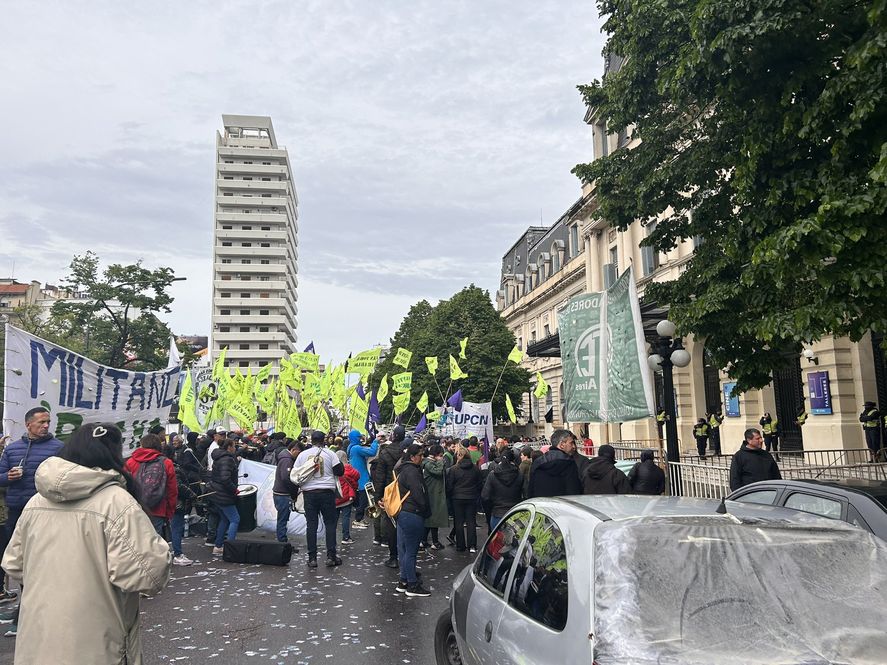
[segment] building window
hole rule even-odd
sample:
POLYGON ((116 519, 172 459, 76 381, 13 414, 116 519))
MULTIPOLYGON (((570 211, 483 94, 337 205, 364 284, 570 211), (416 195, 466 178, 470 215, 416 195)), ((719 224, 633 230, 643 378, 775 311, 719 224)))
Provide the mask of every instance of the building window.
POLYGON ((265 165, 271 165, 271 162, 267 161, 263 161, 262 164, 265 165))
POLYGON ((231 276, 230 274, 225 274, 221 276, 221 280, 224 281, 230 281, 232 277, 231 276))
POLYGON ((270 231, 271 229, 271 227, 269 226, 262 226, 261 229, 263 231, 270 231))
POLYGON ((247 264, 245 265, 251 264, 251 259, 241 259, 241 264, 247 264))
POLYGON ((240 327, 239 328, 239 332, 246 333, 250 332, 250 328, 247 326, 242 326, 240 327))
POLYGON ((619 270, 618 253, 618 247, 614 245, 609 248, 609 256, 610 262, 613 266, 617 274, 619 270))
POLYGON ((265 316, 269 315, 269 310, 267 309, 261 309, 260 308, 259 313, 261 316, 265 316))
POLYGON ((252 230, 252 227, 250 226, 242 226, 242 230, 252 230))
POLYGON ((223 179, 226 180, 233 180, 233 176, 223 176, 223 179))
POLYGON ((270 264, 270 260, 268 259, 261 259, 260 262, 260 264, 264 265, 268 265, 270 264))
POLYGON ((220 326, 219 329, 220 332, 225 333, 230 332, 230 326, 220 326))
POLYGON ((547 324, 545 324, 544 327, 544 334, 545 338, 549 337, 551 333, 550 332, 550 326, 547 324))
POLYGON ((233 260, 229 259, 222 259, 221 262, 223 264, 231 264, 233 260))
POLYGON ((552 260, 551 265, 552 275, 560 270, 560 254, 559 250, 555 247, 552 252, 552 260))
POLYGON ((266 343, 259 343, 258 346, 259 350, 267 350, 269 347, 270 346, 266 343))
POLYGON ((260 247, 266 248, 270 248, 270 243, 264 242, 262 243, 260 243, 260 247))
POLYGON ((231 293, 229 292, 224 292, 220 293, 220 295, 221 298, 229 298, 231 297, 231 293))
POLYGON ((260 180, 267 182, 270 182, 271 180, 271 178, 269 177, 264 177, 260 180))
POLYGON ((245 299, 250 298, 251 296, 251 294, 247 292, 241 292, 240 294, 240 298, 245 299))
MULTIPOLYGON (((654 247, 646 246, 641 247, 642 261, 644 273, 645 276, 652 275, 659 266, 659 254, 654 247)), ((656 229, 656 222, 652 222, 647 226, 648 231, 647 234, 648 238, 656 229)))
POLYGON ((243 281, 251 281, 251 276, 249 275, 243 275, 239 278, 243 281))
POLYGON ((253 178, 248 176, 244 176, 243 179, 245 181, 252 181, 253 179, 253 178))
POLYGON ((235 162, 232 160, 225 160, 224 163, 228 164, 232 164, 235 162))
POLYGON ((266 282, 270 280, 269 276, 265 275, 263 275, 259 277, 259 281, 261 281, 266 282))
POLYGON ((220 311, 220 315, 225 316, 230 315, 231 311, 230 309, 221 309, 220 311))
POLYGON ((224 191, 223 196, 233 196, 233 193, 229 192, 225 192, 224 191))
POLYGON ((579 234, 578 225, 572 225, 570 228, 570 257, 575 257, 579 252, 579 234))
POLYGON ((269 298, 270 296, 271 295, 267 292, 262 292, 264 293, 260 293, 259 296, 261 298, 269 298))
POLYGON ((230 241, 224 241, 220 244, 224 247, 230 247, 232 246, 232 242, 230 241))
POLYGON ((240 361, 238 365, 238 366, 242 368, 246 368, 249 367, 249 362, 247 361, 240 361))
POLYGON ((234 228, 230 225, 224 225, 220 228, 222 228, 222 230, 231 230, 234 228))
POLYGON ((259 328, 259 332, 269 332, 269 327, 267 326, 260 326, 259 328))
POLYGON ((243 316, 247 316, 250 315, 251 311, 250 309, 240 309, 239 312, 239 314, 243 316))
POLYGON ((252 243, 250 242, 242 242, 241 245, 243 247, 252 247, 252 243))

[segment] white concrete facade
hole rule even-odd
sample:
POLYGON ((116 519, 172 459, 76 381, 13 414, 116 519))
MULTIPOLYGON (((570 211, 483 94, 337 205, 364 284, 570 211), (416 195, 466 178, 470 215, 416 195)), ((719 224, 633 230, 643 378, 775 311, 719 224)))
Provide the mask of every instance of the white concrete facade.
POLYGON ((229 368, 255 369, 296 351, 297 331, 298 200, 287 149, 277 144, 270 116, 222 115, 224 132, 217 132, 214 209, 211 362, 217 357, 223 347, 227 347, 226 364, 229 368))

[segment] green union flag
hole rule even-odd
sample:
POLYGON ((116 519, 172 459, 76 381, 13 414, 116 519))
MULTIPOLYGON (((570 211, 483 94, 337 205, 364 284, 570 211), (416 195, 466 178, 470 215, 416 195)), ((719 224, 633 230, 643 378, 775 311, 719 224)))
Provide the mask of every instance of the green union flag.
POLYGON ((630 267, 606 292, 582 294, 571 299, 557 312, 564 380, 563 395, 566 420, 570 422, 622 422, 650 417, 653 413, 653 394, 639 307, 633 273, 630 267))

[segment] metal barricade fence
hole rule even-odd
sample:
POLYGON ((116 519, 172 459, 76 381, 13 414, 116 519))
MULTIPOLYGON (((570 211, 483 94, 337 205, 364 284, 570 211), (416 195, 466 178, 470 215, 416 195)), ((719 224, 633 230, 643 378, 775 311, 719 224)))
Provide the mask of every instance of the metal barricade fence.
POLYGON ((665 457, 663 446, 663 442, 659 439, 650 439, 648 440, 622 440, 610 443, 615 450, 617 460, 639 460, 642 452, 646 450, 652 450, 654 454, 654 459, 657 464, 661 463, 665 457))

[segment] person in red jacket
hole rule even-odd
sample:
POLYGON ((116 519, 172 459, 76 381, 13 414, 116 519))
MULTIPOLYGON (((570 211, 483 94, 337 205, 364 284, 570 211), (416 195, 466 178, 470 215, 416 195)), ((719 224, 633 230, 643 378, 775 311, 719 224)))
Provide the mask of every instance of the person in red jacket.
POLYGON ((351 520, 352 506, 356 500, 358 484, 360 477, 359 472, 349 464, 344 463, 344 474, 337 478, 341 489, 342 497, 336 499, 336 505, 339 521, 342 525, 342 544, 353 544, 350 531, 351 525, 351 520))
POLYGON ((164 526, 173 516, 178 498, 178 486, 173 462, 162 454, 162 441, 157 435, 147 434, 140 439, 140 445, 125 462, 124 467, 133 477, 137 488, 141 495, 142 506, 150 518, 158 534, 162 535, 164 526), (159 495, 162 490, 162 495, 153 500, 154 495, 159 495), (140 468, 144 465, 152 465, 144 467, 140 474, 140 468), (161 465, 164 476, 160 475, 161 465))

